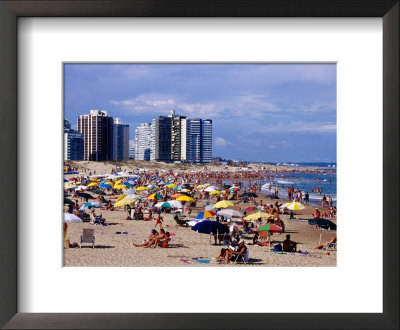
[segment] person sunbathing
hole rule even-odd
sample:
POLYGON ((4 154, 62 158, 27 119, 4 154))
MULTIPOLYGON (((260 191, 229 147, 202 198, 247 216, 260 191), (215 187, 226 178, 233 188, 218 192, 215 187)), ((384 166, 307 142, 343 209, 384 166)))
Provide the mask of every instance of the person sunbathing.
POLYGON ((290 235, 288 234, 287 233, 286 238, 283 242, 282 250, 285 252, 296 252, 297 248, 297 243, 293 241, 290 240, 290 235))
POLYGON ((150 234, 147 241, 145 239, 142 243, 138 244, 133 243, 134 246, 137 247, 147 247, 151 244, 152 244, 154 240, 158 237, 159 237, 159 233, 154 229, 153 229, 150 234))
POLYGON ((229 264, 230 262, 236 260, 241 255, 243 259, 246 254, 247 248, 243 240, 241 240, 237 249, 237 251, 234 251, 230 248, 225 249, 221 249, 220 255, 216 258, 220 260, 225 260, 225 264, 229 264))
POLYGON ((164 245, 168 246, 168 242, 170 241, 170 233, 168 232, 166 232, 164 237, 159 239, 154 239, 152 243, 148 247, 152 246, 153 244, 153 248, 156 248, 158 246, 164 247, 164 245))
POLYGON ((332 236, 329 241, 330 242, 325 242, 314 247, 312 248, 315 249, 323 249, 321 248, 326 247, 330 244, 334 244, 337 243, 337 238, 334 236, 332 236))

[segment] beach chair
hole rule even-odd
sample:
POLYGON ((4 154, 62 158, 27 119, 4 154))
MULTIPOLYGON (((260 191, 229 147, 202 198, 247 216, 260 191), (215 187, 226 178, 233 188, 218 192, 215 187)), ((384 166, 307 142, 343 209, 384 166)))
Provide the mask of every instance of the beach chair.
POLYGON ((337 243, 332 243, 328 242, 328 244, 325 248, 326 251, 332 250, 336 250, 337 248, 337 243))
POLYGON ((94 230, 95 229, 90 229, 86 228, 82 230, 84 231, 83 232, 81 236, 80 235, 81 241, 80 248, 82 248, 82 243, 90 243, 92 244, 92 248, 94 248, 95 241, 94 230))
POLYGON ((232 262, 234 263, 243 262, 245 264, 247 264, 249 257, 249 249, 247 246, 246 252, 244 256, 242 255, 234 255, 235 258, 234 259, 232 262))

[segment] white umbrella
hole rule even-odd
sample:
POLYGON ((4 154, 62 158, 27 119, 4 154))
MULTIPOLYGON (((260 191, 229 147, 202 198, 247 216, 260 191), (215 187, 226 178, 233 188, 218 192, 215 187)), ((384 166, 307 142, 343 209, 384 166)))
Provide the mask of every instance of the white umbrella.
POLYGON ((219 190, 214 186, 208 186, 205 190, 206 192, 210 192, 215 190, 219 190))
POLYGON ((69 223, 73 222, 76 223, 83 222, 83 220, 76 216, 76 215, 68 213, 64 213, 64 222, 69 223))
POLYGON ((89 188, 86 186, 79 186, 75 188, 76 191, 83 190, 85 190, 89 188))
POLYGON ((238 211, 231 209, 225 209, 217 212, 218 215, 221 215, 229 217, 235 217, 240 218, 244 216, 243 214, 238 211))

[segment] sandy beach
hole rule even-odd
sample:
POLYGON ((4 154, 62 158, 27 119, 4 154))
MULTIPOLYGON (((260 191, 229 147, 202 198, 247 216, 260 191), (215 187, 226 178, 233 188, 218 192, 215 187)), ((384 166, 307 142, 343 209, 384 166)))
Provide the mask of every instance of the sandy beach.
MULTIPOLYGON (((281 253, 271 252, 268 246, 253 245, 252 235, 245 235, 243 238, 249 250, 249 262, 245 264, 233 264, 225 265, 215 260, 223 245, 213 245, 214 241, 208 234, 201 234, 188 227, 179 226, 173 218, 173 214, 163 214, 164 220, 163 227, 174 234, 168 248, 149 248, 135 247, 133 243, 138 243, 147 238, 151 230, 155 227, 156 221, 134 220, 126 220, 127 212, 122 209, 117 209, 113 211, 96 209, 96 213, 101 213, 108 226, 92 225, 87 222, 79 223, 69 223, 67 236, 71 244, 80 242, 80 236, 84 228, 90 228, 95 230, 96 241, 94 249, 90 247, 64 249, 64 264, 68 267, 81 266, 146 267, 158 266, 189 267, 253 267, 257 266, 268 267, 336 267, 337 252, 313 249, 320 241, 324 242, 329 240, 331 236, 336 236, 336 232, 317 230, 314 225, 309 225, 306 219, 311 219, 315 206, 306 205, 305 209, 294 212, 297 219, 289 220, 289 214, 282 214, 281 218, 285 224, 285 233, 273 233, 271 240, 274 245, 282 242, 287 234, 291 234, 291 240, 297 242, 297 250, 303 253, 281 253), (201 260, 211 260, 210 263, 202 263, 201 260), (117 232, 126 232, 129 234, 117 234, 117 232)), ((228 171, 222 165, 215 165, 210 166, 173 164, 139 162, 131 162, 120 163, 122 171, 130 172, 140 168, 146 168, 152 171, 156 170, 191 171, 228 171)), ((110 173, 117 165, 111 162, 82 162, 72 162, 71 166, 81 173, 92 174, 110 173)), ((248 165, 256 172, 261 169, 277 172, 290 170, 287 166, 252 164, 248 165)), ((283 198, 271 200, 262 191, 255 200, 270 204, 277 202, 281 204, 289 201, 283 198)), ((206 201, 199 199, 196 206, 192 210, 190 220, 201 212, 206 201)), ((233 209, 242 210, 252 205, 235 199, 233 209)), ((114 202, 118 195, 104 196, 114 202)), ((68 174, 64 176, 68 180, 78 174, 68 174)), ((309 169, 296 167, 297 172, 309 169)), ((286 197, 286 192, 282 191, 280 197, 286 197)), ((336 217, 328 219, 336 224, 336 217)), ((232 173, 238 172, 236 168, 231 168, 232 173)), ((79 205, 85 203, 79 198, 79 205)), ((319 207, 321 213, 327 210, 319 207)), ((77 198, 70 197, 73 201, 77 198)))

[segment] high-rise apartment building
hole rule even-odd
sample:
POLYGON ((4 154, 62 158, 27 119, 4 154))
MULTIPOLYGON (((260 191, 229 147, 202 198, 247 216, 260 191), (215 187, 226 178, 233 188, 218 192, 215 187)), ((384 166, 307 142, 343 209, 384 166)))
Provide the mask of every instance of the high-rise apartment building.
POLYGON ((114 119, 113 138, 114 142, 113 143, 113 153, 114 151, 113 159, 117 161, 123 161, 129 159, 129 125, 123 124, 119 117, 114 119))
POLYGON ((185 149, 186 145, 182 144, 183 143, 181 142, 186 143, 186 139, 185 138, 183 139, 182 131, 182 127, 186 122, 187 117, 179 115, 175 115, 175 111, 171 109, 171 115, 170 113, 171 121, 171 161, 175 162, 176 161, 181 161, 182 159, 182 149, 185 149))
POLYGON ((171 132, 172 116, 160 116, 156 119, 153 119, 152 126, 152 142, 151 159, 156 161, 171 162, 171 132))
POLYGON ((148 161, 150 160, 150 156, 152 145, 152 125, 149 123, 142 123, 140 126, 135 129, 135 160, 144 160, 148 161))
POLYGON ((212 120, 210 119, 206 119, 202 121, 202 132, 201 153, 201 162, 206 163, 211 162, 212 160, 212 120))
POLYGON ((114 154, 114 125, 113 118, 108 115, 107 111, 101 110, 90 110, 90 114, 82 115, 78 117, 78 131, 83 135, 84 141, 84 160, 96 161, 113 160, 114 154))
POLYGON ((84 160, 84 140, 82 134, 72 129, 70 124, 68 120, 64 119, 64 160, 84 160))
POLYGON ((134 140, 130 140, 129 145, 129 159, 131 160, 135 159, 135 144, 134 140))

